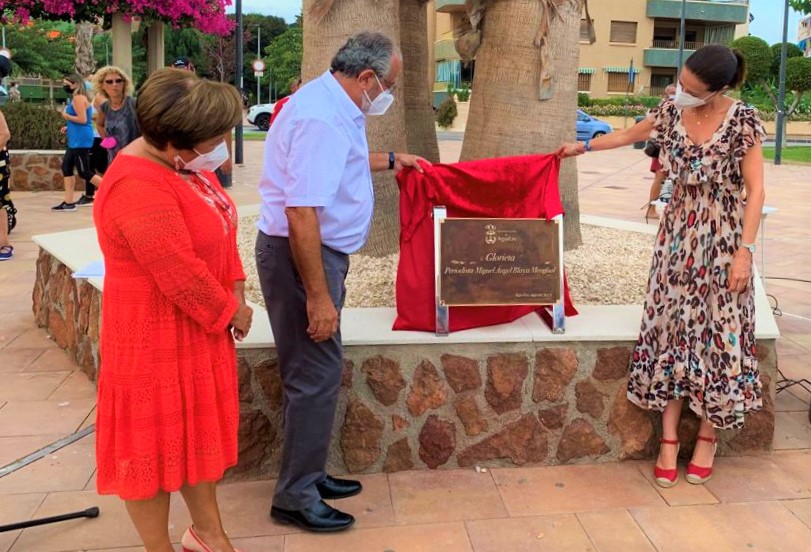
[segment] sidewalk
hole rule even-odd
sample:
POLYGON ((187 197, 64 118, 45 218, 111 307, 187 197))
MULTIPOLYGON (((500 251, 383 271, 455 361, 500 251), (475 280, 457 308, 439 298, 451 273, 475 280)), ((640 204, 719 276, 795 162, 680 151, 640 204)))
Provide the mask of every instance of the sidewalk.
MULTIPOLYGON (((767 550, 796 552, 811 550, 811 431, 807 417, 809 395, 796 389, 778 395, 774 456, 758 458, 719 458, 717 476, 702 488, 681 482, 672 490, 659 489, 651 482, 649 463, 627 462, 620 464, 501 469, 480 473, 470 470, 384 474, 362 477, 366 491, 339 504, 358 518, 357 526, 347 533, 328 536, 305 534, 268 520, 273 481, 231 483, 220 487, 220 502, 227 531, 244 552, 300 552, 330 549, 336 552, 577 551, 713 551, 767 550)), ((57 215, 48 209, 62 199, 55 193, 14 194, 21 222, 12 235, 15 259, 0 266, 0 467, 94 422, 95 388, 31 319, 31 298, 37 252, 30 235, 92 226, 91 208, 57 215)), ((0 552, 49 552, 82 550, 132 552, 143 550, 121 502, 116 497, 98 497, 95 492, 94 435, 89 436, 0 480, 0 524, 82 510, 94 505, 101 507, 101 517, 0 534, 0 552)), ((811 239, 808 167, 766 167, 767 203, 780 209, 766 223, 766 271, 769 276, 810 279, 811 260, 806 251, 811 239)), ((651 179, 643 153, 629 148, 579 157, 581 212, 640 222, 651 179)), ((784 337, 778 343, 781 370, 789 377, 811 377, 811 284, 769 279, 766 290, 776 298, 784 315, 777 320, 784 337)), ((235 185, 230 192, 241 206, 258 202, 256 186, 260 170, 262 142, 245 142, 246 166, 235 168, 235 185)), ((181 499, 174 497, 170 533, 177 542, 189 521, 181 499)), ((458 159, 462 141, 441 142, 443 161, 458 159)))

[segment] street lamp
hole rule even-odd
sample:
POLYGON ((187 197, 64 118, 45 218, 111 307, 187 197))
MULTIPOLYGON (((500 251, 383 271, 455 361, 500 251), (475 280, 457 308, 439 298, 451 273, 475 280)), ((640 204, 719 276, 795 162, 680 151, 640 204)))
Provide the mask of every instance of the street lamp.
POLYGON ((782 153, 785 123, 786 72, 788 29, 789 7, 789 1, 785 0, 782 41, 781 48, 781 56, 779 76, 779 86, 777 108, 777 114, 775 148, 774 165, 781 165, 782 159, 782 153))
MULTIPOLYGON (((261 59, 261 25, 254 25, 257 29, 257 59, 261 59)), ((261 75, 255 73, 257 81, 257 96, 256 103, 257 105, 261 104, 261 75)))
POLYGON ((682 0, 681 12, 680 19, 680 33, 679 48, 678 61, 677 76, 680 74, 681 68, 684 62, 684 45, 686 37, 686 0, 682 0))
MULTIPOLYGON (((235 0, 235 11, 236 21, 235 36, 236 40, 235 55, 235 83, 241 96, 243 92, 243 25, 242 0, 235 0)), ((234 149, 235 163, 239 164, 243 164, 243 128, 242 119, 241 117, 235 129, 235 145, 234 149)))

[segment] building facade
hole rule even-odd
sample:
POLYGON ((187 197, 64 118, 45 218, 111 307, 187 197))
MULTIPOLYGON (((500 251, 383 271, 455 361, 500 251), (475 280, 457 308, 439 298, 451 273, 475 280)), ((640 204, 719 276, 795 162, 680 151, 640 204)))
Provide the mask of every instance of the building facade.
POLYGON ((799 24, 798 29, 797 45, 804 53, 804 57, 811 57, 811 15, 802 19, 799 24))
MULTIPOLYGON (((597 39, 593 45, 588 42, 588 27, 584 18, 581 23, 579 78, 578 90, 596 98, 602 98, 627 94, 660 95, 666 86, 675 81, 679 58, 679 31, 682 0, 591 0, 589 4, 597 39), (633 65, 634 79, 629 77, 633 65)), ((705 44, 728 43, 738 37, 747 35, 749 24, 749 0, 688 0, 686 4, 685 58, 705 44)), ((433 19, 434 41, 431 47, 434 64, 435 91, 442 93, 450 83, 457 86, 472 82, 472 75, 475 70, 475 60, 469 68, 462 65, 454 48, 453 29, 458 27, 464 14, 464 0, 433 0, 429 6, 429 21, 433 19)))

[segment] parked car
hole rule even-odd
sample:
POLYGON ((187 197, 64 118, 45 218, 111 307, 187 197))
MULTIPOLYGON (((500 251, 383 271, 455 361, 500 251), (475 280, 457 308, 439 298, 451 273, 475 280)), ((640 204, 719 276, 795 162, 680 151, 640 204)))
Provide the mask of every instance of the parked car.
POLYGON ((577 115, 577 123, 576 128, 577 140, 582 141, 587 141, 612 132, 612 128, 610 124, 589 115, 578 108, 577 115))
POLYGON ((247 114, 247 121, 251 124, 256 125, 261 131, 268 131, 270 124, 270 118, 276 103, 270 103, 268 104, 258 104, 250 107, 247 114))

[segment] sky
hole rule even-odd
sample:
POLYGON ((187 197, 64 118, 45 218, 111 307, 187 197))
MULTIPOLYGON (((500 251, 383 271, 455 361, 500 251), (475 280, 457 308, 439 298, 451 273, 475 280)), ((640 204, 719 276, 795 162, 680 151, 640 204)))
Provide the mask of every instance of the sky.
MULTIPOLYGON (((783 0, 750 0, 751 9, 754 19, 750 27, 750 34, 764 38, 770 45, 781 41, 783 14, 783 0)), ((243 0, 243 13, 261 13, 267 15, 275 15, 283 17, 287 22, 293 22, 296 15, 300 13, 302 4, 301 0, 243 0)), ((789 42, 795 42, 797 37, 797 29, 801 15, 791 9, 788 31, 789 42)))

